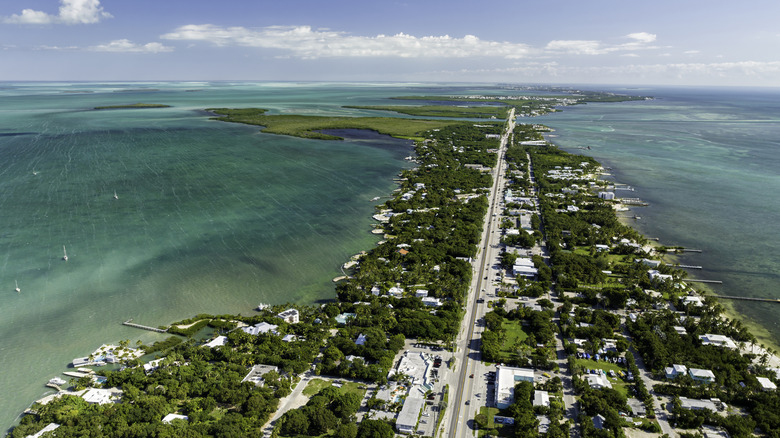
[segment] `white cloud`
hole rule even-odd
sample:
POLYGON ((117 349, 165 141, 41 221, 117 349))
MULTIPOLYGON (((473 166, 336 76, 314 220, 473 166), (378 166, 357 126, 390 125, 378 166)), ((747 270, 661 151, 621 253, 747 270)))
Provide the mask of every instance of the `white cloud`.
POLYGON ((147 53, 154 53, 169 52, 173 50, 173 48, 157 42, 148 43, 143 45, 136 44, 126 39, 121 39, 119 40, 111 41, 110 43, 91 47, 87 50, 105 52, 124 52, 147 53))
POLYGON ((52 24, 56 23, 69 24, 93 24, 98 22, 105 18, 112 18, 111 14, 105 12, 100 4, 100 0, 60 0, 60 5, 58 15, 52 15, 42 11, 38 11, 30 9, 24 9, 21 14, 15 14, 1 19, 3 23, 24 24, 52 24))
POLYGON ((544 47, 548 51, 579 55, 581 54, 588 55, 594 55, 603 54, 615 49, 603 48, 600 42, 591 40, 552 40, 544 47))
POLYGON ((682 53, 690 55, 691 54, 698 54, 701 52, 698 50, 687 50, 682 53))
POLYGON ((657 37, 655 34, 651 34, 646 32, 640 32, 638 33, 632 33, 625 36, 628 38, 633 39, 638 42, 645 43, 650 43, 655 41, 657 37))
POLYGON ((241 46, 283 50, 294 56, 310 59, 328 57, 391 57, 414 58, 430 57, 443 58, 457 58, 487 56, 495 56, 509 58, 521 58, 531 53, 528 45, 506 42, 484 41, 475 36, 467 35, 462 38, 451 37, 447 35, 418 37, 402 33, 394 35, 355 36, 342 32, 326 30, 314 30, 308 26, 274 26, 257 29, 251 29, 243 27, 221 27, 208 24, 182 26, 160 37, 164 39, 185 41, 206 41, 218 46, 241 46))

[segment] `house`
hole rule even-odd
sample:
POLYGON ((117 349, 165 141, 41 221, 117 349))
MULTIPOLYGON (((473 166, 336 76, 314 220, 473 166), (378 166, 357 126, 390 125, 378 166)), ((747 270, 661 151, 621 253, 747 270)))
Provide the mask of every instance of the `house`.
POLYGON ((50 423, 42 429, 36 433, 32 435, 28 435, 24 438, 39 438, 46 434, 46 436, 53 436, 53 434, 47 434, 47 432, 50 432, 56 430, 60 425, 56 423, 50 423))
POLYGON ((181 415, 172 413, 167 415, 162 419, 162 423, 166 424, 170 424, 173 420, 181 420, 188 421, 188 417, 185 415, 181 415))
POLYGON ((543 406, 550 407, 550 402, 549 394, 547 391, 535 390, 534 395, 533 406, 543 406))
POLYGON ((354 313, 343 313, 336 316, 335 319, 337 323, 337 324, 346 325, 349 320, 354 318, 357 315, 354 313))
POLYGON ((144 364, 143 366, 145 373, 149 373, 157 369, 163 361, 166 358, 159 358, 154 360, 153 360, 144 364))
POLYGON ((550 427, 551 422, 548 416, 544 415, 536 415, 536 418, 539 423, 538 424, 537 433, 541 435, 542 435, 546 434, 549 430, 549 425, 550 427))
POLYGON ((592 420, 593 424, 596 429, 604 429, 604 423, 607 419, 600 414, 597 414, 592 420))
POLYGON ((247 375, 242 379, 242 382, 250 382, 257 386, 261 386, 263 382, 263 376, 269 372, 273 371, 278 372, 278 366, 259 364, 261 365, 254 365, 247 375))
POLYGON ((377 296, 381 295, 381 291, 379 287, 376 285, 374 285, 371 289, 370 291, 372 295, 377 296))
POLYGON ((600 192, 599 191, 598 196, 600 199, 609 200, 614 200, 615 198, 615 193, 613 192, 600 192))
POLYGON ((688 373, 693 380, 700 383, 715 383, 715 376, 712 371, 703 369, 689 368, 688 373))
POLYGON ((673 279, 672 275, 665 274, 661 274, 658 270, 649 270, 648 273, 649 277, 651 281, 669 281, 673 280, 673 279))
POLYGON ((81 396, 87 403, 94 404, 98 404, 102 405, 105 404, 112 403, 117 396, 121 396, 122 391, 117 389, 109 390, 111 389, 93 388, 89 388, 82 393, 81 396))
POLYGON ((762 388, 763 391, 772 391, 777 389, 777 386, 769 379, 765 377, 757 377, 757 379, 762 388))
POLYGON ((514 388, 517 382, 525 381, 533 383, 535 378, 534 373, 532 369, 503 366, 498 365, 496 375, 495 394, 494 398, 495 406, 500 409, 504 409, 511 405, 514 401, 514 388))
POLYGON ((612 388, 611 384, 605 376, 600 374, 586 374, 585 378, 592 389, 612 388))
POLYGON ((700 399, 691 399, 684 397, 680 397, 681 407, 688 410, 703 410, 707 409, 717 413, 719 407, 722 406, 719 400, 715 399, 706 400, 700 399))
POLYGON ((362 333, 356 338, 355 343, 357 345, 364 345, 367 340, 367 338, 365 334, 362 333))
POLYGON ((685 365, 674 364, 670 367, 665 368, 665 375, 667 379, 674 379, 678 376, 687 374, 688 371, 685 365))
POLYGON ((226 345, 229 339, 225 336, 219 336, 217 337, 211 341, 203 345, 204 347, 213 348, 226 345))
POLYGON ((682 300, 682 304, 685 306, 692 305, 696 307, 702 307, 704 304, 701 298, 696 296, 685 296, 682 300))
POLYGON ((415 297, 421 297, 419 298, 427 297, 428 295, 428 290, 422 289, 415 291, 415 297))
POLYGON ((295 324, 299 322, 299 317, 300 317, 298 309, 289 309, 276 315, 286 322, 290 324, 295 324))
POLYGON ((684 327, 680 326, 674 326, 673 328, 677 333, 677 334, 682 336, 687 334, 687 330, 684 327))
POLYGON ((286 334, 282 339, 283 342, 293 342, 297 340, 298 338, 296 335, 292 334, 286 334))
POLYGON ((405 401, 401 411, 396 420, 396 428, 399 433, 404 434, 412 434, 415 432, 421 410, 425 402, 424 398, 420 397, 414 397, 410 395, 405 401))
POLYGON ((737 345, 728 337, 722 335, 711 334, 699 335, 703 345, 713 345, 732 349, 736 349, 737 345))
POLYGON ((277 330, 278 326, 276 325, 265 322, 261 322, 251 327, 242 327, 241 330, 251 335, 256 336, 269 333, 278 334, 277 330))
POLYGON ((403 293, 403 289, 399 287, 395 286, 393 287, 392 287, 388 290, 388 294, 393 297, 399 298, 402 297, 403 293))
POLYGON ((442 301, 438 298, 430 297, 425 297, 421 300, 424 305, 431 307, 439 307, 442 305, 442 301))

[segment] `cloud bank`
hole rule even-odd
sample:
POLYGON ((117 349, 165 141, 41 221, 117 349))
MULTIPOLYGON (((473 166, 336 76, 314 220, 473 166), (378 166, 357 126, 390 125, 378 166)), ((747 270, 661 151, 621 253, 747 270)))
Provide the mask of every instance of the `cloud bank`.
POLYGON ((61 0, 58 15, 52 15, 42 11, 38 11, 31 9, 23 9, 21 13, 2 18, 2 22, 13 24, 66 24, 70 25, 79 24, 92 24, 100 22, 103 19, 112 17, 112 15, 104 11, 100 4, 100 0, 61 0))

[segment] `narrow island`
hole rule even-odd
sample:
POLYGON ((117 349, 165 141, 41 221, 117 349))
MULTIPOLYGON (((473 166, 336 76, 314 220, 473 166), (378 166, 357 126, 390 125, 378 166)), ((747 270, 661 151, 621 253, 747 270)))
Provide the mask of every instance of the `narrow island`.
POLYGON ((393 437, 395 433, 454 437, 481 435, 508 437, 622 437, 636 433, 688 437, 710 434, 735 437, 780 435, 780 361, 737 320, 726 317, 717 298, 697 291, 676 256, 619 220, 616 212, 627 208, 595 159, 562 151, 544 139, 545 126, 515 123, 516 108, 510 106, 506 122, 266 115, 264 109, 214 109, 220 120, 264 126, 264 131, 320 139, 318 130, 340 128, 368 129, 415 140, 415 169, 401 171, 398 191, 377 208, 375 230, 382 240, 346 263, 333 301, 316 306, 260 304, 253 316, 203 314, 162 328, 171 336, 150 346, 130 347, 130 341, 100 347, 87 357, 74 359, 71 381, 51 379, 58 392, 33 404, 10 435, 17 438, 55 429, 57 436, 158 436, 393 437))
POLYGON ((136 103, 134 104, 121 105, 101 106, 95 107, 92 109, 97 110, 124 109, 137 109, 160 108, 168 108, 172 106, 164 104, 146 103, 136 103))

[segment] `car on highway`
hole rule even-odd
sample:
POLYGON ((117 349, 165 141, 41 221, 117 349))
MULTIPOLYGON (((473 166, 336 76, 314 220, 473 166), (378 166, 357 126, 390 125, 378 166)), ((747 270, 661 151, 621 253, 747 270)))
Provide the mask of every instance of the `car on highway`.
POLYGON ((472 374, 470 374, 469 378, 473 378, 474 376, 473 372, 472 374))

